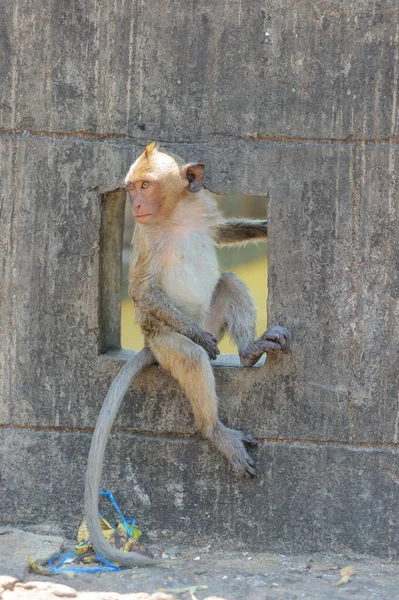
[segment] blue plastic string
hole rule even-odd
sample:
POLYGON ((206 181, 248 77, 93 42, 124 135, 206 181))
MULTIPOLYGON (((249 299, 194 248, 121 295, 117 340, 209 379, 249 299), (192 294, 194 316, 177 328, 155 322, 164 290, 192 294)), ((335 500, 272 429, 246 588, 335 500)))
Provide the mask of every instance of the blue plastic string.
MULTIPOLYGON (((68 571, 79 573, 90 573, 119 571, 123 569, 112 563, 95 551, 95 556, 97 560, 104 564, 90 567, 82 567, 66 566, 66 563, 69 559, 78 557, 75 553, 77 548, 90 543, 89 539, 77 545, 73 551, 65 554, 60 553, 51 557, 48 562, 48 567, 51 575, 59 574, 68 571)), ((113 505, 120 518, 123 525, 127 532, 128 536, 131 536, 136 520, 132 518, 126 519, 122 513, 112 493, 104 490, 100 490, 99 494, 107 496, 113 505)))
POLYGON ((127 519, 126 520, 120 509, 116 501, 111 492, 105 491, 106 490, 101 490, 100 489, 99 494, 107 496, 114 506, 115 509, 121 519, 121 521, 126 530, 128 534, 128 536, 130 536, 136 522, 136 519, 131 518, 127 519), (130 527, 128 522, 132 522, 131 523, 130 527))

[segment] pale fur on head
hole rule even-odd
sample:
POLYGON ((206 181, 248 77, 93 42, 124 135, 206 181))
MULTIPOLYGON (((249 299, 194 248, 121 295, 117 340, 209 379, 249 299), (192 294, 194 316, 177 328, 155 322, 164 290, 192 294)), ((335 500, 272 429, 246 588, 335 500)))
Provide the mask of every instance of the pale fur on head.
MULTIPOLYGON (((153 141, 131 166, 124 182, 150 179, 155 181, 162 180, 165 198, 171 198, 175 205, 173 210, 170 214, 162 223, 162 231, 166 234, 169 226, 182 229, 182 234, 186 235, 194 229, 208 229, 210 221, 214 227, 222 223, 224 219, 219 212, 215 199, 210 193, 203 189, 195 193, 190 192, 183 183, 182 170, 186 164, 179 156, 165 152, 153 141)), ((164 236, 157 226, 153 227, 146 224, 144 226, 137 223, 135 227, 142 229, 150 235, 154 241, 164 236)))
POLYGON ((125 185, 130 181, 134 181, 150 179, 155 181, 162 180, 165 196, 174 195, 180 195, 185 191, 181 177, 181 170, 184 165, 184 161, 179 157, 168 154, 159 149, 155 142, 152 142, 136 160, 131 166, 125 179, 125 185))

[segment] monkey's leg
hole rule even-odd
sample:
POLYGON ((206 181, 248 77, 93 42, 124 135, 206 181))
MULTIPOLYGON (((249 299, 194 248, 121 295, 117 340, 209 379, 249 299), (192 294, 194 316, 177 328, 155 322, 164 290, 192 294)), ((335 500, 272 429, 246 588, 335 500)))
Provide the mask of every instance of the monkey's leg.
POLYGON ((231 272, 225 272, 221 276, 215 289, 211 304, 211 310, 204 328, 213 334, 219 340, 226 329, 237 345, 241 363, 245 366, 253 366, 265 352, 284 350, 289 348, 289 333, 285 328, 277 326, 270 327, 258 340, 254 341, 256 329, 256 309, 249 291, 244 282, 231 272))
POLYGON ((265 330, 267 331, 255 340, 246 348, 244 353, 240 355, 242 366, 252 367, 264 353, 271 350, 274 351, 278 351, 289 352, 291 344, 291 334, 285 327, 274 325, 265 330))
POLYGON ((251 435, 225 427, 218 419, 218 401, 216 393, 214 377, 207 353, 204 349, 184 336, 175 332, 171 331, 147 340, 150 348, 159 364, 177 380, 185 392, 190 401, 197 426, 204 436, 211 440, 221 453, 225 455, 236 471, 255 475, 254 463, 245 448, 244 443, 255 445, 256 441, 251 435))

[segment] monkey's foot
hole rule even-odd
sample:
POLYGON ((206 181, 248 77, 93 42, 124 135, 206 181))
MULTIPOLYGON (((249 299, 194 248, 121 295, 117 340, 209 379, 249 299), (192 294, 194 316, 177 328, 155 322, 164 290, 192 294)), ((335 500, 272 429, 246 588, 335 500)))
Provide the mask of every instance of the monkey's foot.
POLYGON ((240 353, 240 358, 242 366, 250 367, 254 365, 265 352, 274 351, 278 351, 289 352, 291 345, 291 336, 289 331, 285 328, 281 326, 270 326, 265 333, 252 343, 240 353))
POLYGON ((250 476, 252 478, 256 476, 255 464, 253 460, 246 451, 244 443, 256 447, 257 441, 251 434, 241 431, 228 428, 219 422, 211 431, 205 434, 213 443, 217 448, 228 460, 236 472, 242 475, 250 476))

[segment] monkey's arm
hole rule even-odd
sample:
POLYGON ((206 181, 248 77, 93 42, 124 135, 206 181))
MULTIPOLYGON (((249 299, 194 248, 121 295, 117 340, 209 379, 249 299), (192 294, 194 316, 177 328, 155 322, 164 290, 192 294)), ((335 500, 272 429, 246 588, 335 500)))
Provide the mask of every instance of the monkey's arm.
POLYGON ((220 352, 217 346, 217 340, 212 334, 202 329, 193 321, 176 308, 159 286, 153 281, 148 281, 143 285, 135 285, 131 283, 129 289, 129 295, 141 311, 152 316, 157 320, 167 325, 177 332, 183 335, 202 347, 208 354, 211 359, 215 359, 220 352))
POLYGON ((217 245, 228 245, 245 242, 253 240, 265 240, 267 237, 267 220, 251 220, 227 220, 216 228, 215 239, 217 245))

